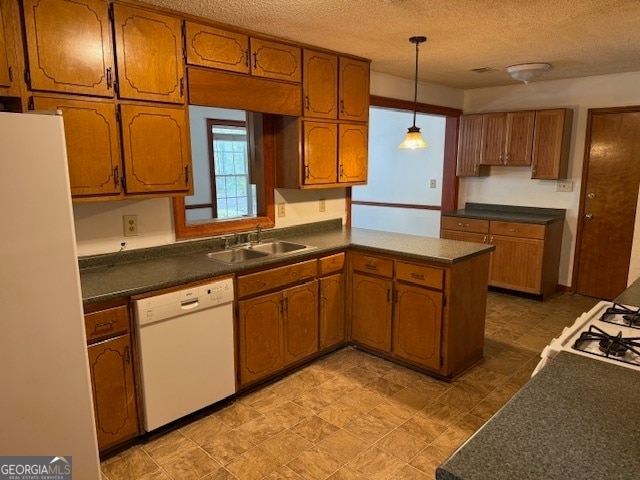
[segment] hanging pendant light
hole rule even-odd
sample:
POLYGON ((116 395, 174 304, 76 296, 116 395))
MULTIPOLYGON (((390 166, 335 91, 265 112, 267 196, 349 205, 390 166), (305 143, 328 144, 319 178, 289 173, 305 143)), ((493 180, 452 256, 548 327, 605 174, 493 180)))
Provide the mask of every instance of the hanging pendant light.
POLYGON ((420 130, 416 125, 417 97, 418 71, 418 58, 419 44, 426 42, 427 38, 423 36, 414 36, 409 39, 410 42, 415 44, 416 48, 415 73, 414 94, 414 102, 413 123, 412 127, 409 127, 405 139, 397 148, 406 148, 411 149, 422 148, 426 148, 428 145, 422 138, 420 130))

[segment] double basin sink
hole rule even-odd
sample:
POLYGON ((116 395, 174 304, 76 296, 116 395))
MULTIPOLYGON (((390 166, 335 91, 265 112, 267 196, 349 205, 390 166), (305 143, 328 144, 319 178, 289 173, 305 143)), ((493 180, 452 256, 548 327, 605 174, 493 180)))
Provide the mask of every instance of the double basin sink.
POLYGON ((206 254, 209 259, 228 264, 235 264, 261 258, 278 256, 282 256, 316 248, 308 245, 285 241, 272 241, 270 242, 260 243, 226 249, 221 251, 211 252, 206 254))

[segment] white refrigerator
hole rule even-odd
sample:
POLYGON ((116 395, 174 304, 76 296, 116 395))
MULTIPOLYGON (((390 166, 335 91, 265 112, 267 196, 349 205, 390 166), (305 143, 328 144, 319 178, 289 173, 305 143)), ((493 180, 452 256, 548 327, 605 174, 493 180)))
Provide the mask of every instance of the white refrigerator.
POLYGON ((73 219, 62 116, 53 115, 0 113, 0 431, 0 456, 32 456, 72 457, 73 479, 93 480, 100 479, 99 461, 86 344, 73 219))

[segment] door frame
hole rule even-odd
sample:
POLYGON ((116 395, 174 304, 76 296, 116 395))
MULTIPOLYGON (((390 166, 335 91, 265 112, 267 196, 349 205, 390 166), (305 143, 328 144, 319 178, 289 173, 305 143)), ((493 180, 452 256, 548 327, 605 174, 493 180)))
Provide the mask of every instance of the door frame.
POLYGON ((588 114, 586 127, 581 179, 579 208, 578 212, 575 247, 574 253, 571 286, 570 293, 577 293, 577 284, 579 273, 579 264, 580 260, 582 239, 584 228, 585 203, 586 193, 586 183, 588 178, 589 162, 589 156, 591 144, 591 134, 593 119, 595 115, 608 114, 631 113, 640 113, 640 105, 634 106, 597 108, 588 109, 588 114))

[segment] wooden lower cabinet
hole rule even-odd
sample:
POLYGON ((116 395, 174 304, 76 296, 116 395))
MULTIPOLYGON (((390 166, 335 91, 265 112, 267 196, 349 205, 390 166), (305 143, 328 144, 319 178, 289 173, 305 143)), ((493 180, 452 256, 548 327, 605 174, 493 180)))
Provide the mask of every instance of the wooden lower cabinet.
POLYGON ((493 286, 537 294, 541 293, 542 269, 544 246, 544 240, 502 236, 493 235, 490 242, 497 247, 493 254, 490 276, 490 284, 493 286))
POLYGON ((438 371, 441 366, 441 335, 443 296, 441 292, 402 283, 397 283, 395 287, 395 303, 393 321, 393 338, 392 351, 394 356, 438 371))
POLYGON ((318 351, 318 281, 314 280, 305 284, 287 289, 283 292, 284 308, 283 317, 284 331, 284 358, 285 364, 290 364, 314 354, 318 351))
POLYGON ((345 301, 344 274, 338 273, 320 279, 319 287, 320 291, 319 308, 320 342, 320 349, 322 350, 345 342, 345 301))
POLYGON ((133 357, 127 310, 124 305, 116 308, 85 314, 88 342, 97 341, 88 346, 89 367, 91 376, 98 446, 101 452, 136 436, 139 432, 137 402, 134 377, 133 357))
POLYGON ((367 346, 387 352, 391 351, 392 290, 393 286, 392 281, 388 279, 354 273, 352 277, 352 340, 367 346))

